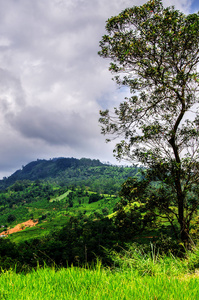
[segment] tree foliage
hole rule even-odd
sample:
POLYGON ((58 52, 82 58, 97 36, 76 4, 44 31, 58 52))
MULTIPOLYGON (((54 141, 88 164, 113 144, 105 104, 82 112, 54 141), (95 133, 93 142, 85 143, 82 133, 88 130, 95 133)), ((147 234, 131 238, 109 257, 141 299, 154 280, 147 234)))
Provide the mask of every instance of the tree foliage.
POLYGON ((116 145, 114 150, 116 158, 127 158, 133 161, 137 161, 147 166, 151 177, 149 181, 155 178, 162 182, 162 188, 170 190, 169 202, 178 205, 174 215, 180 225, 180 234, 184 244, 189 242, 189 228, 190 220, 198 205, 198 192, 196 186, 199 179, 198 167, 199 163, 198 157, 199 151, 199 115, 198 110, 199 74, 197 70, 199 59, 199 13, 186 15, 172 7, 164 8, 160 0, 152 0, 141 6, 134 6, 123 11, 117 16, 110 18, 106 25, 107 34, 103 36, 100 42, 101 50, 98 55, 111 59, 110 70, 115 76, 116 82, 122 86, 129 87, 132 96, 126 99, 115 109, 113 114, 106 110, 101 112, 102 134, 111 134, 122 139, 116 145))

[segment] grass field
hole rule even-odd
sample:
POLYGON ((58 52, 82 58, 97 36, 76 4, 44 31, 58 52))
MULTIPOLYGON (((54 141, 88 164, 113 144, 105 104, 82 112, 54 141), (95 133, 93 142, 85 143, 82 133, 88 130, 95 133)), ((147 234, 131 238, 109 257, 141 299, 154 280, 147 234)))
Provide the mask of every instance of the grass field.
POLYGON ((3 272, 0 276, 0 299, 12 300, 43 300, 47 299, 72 300, 104 300, 112 299, 125 300, 130 299, 143 300, 147 299, 160 300, 184 300, 199 299, 199 277, 195 275, 167 276, 164 274, 158 274, 155 276, 148 276, 150 275, 141 276, 136 272, 132 270, 121 271, 112 271, 98 266, 93 269, 76 268, 74 267, 56 270, 48 268, 38 269, 27 274, 17 274, 13 271, 9 271, 3 272))

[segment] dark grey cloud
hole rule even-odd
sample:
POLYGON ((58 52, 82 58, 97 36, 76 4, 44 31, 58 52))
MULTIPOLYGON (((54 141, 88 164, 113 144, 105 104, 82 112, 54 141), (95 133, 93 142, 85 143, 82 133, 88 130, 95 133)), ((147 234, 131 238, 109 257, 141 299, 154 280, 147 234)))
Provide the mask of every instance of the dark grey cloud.
MULTIPOLYGON (((98 111, 107 107, 113 107, 125 97, 126 90, 119 91, 111 79, 111 75, 108 70, 108 62, 97 56, 99 41, 105 32, 105 21, 110 17, 117 14, 122 10, 133 5, 141 5, 146 1, 118 0, 33 0, 0 0, 0 136, 0 177, 7 175, 22 165, 34 159, 60 156, 87 157, 116 162, 112 157, 113 145, 105 144, 104 137, 100 135, 100 128, 98 122, 99 115, 98 111)), ((188 11, 191 1, 185 0, 165 1, 165 5, 175 5, 180 10, 188 11)))
POLYGON ((90 140, 96 137, 96 134, 100 134, 98 128, 94 128, 96 125, 96 114, 81 115, 75 112, 64 113, 60 111, 50 111, 46 108, 45 110, 38 107, 31 107, 29 106, 22 110, 21 113, 16 116, 10 115, 8 116, 8 120, 10 124, 14 129, 22 134, 25 138, 32 139, 39 139, 46 143, 50 145, 66 145, 66 146, 82 148, 91 147, 90 140))

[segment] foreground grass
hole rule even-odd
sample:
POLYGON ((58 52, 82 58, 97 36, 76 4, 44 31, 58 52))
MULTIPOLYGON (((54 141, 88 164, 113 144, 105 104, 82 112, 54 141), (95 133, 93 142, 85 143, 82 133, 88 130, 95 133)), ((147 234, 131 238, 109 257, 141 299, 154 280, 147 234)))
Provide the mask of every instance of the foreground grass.
POLYGON ((112 271, 108 269, 101 268, 100 265, 93 269, 77 268, 73 267, 58 270, 47 268, 39 269, 26 274, 17 274, 13 271, 5 271, 0 276, 0 299, 27 300, 63 299, 72 300, 88 300, 115 299, 122 300, 133 299, 140 300, 151 299, 155 300, 159 299, 163 300, 174 299, 182 300, 199 299, 199 277, 195 275, 171 276, 164 274, 158 274, 154 276, 147 275, 143 276, 139 275, 135 270, 117 271, 112 271))

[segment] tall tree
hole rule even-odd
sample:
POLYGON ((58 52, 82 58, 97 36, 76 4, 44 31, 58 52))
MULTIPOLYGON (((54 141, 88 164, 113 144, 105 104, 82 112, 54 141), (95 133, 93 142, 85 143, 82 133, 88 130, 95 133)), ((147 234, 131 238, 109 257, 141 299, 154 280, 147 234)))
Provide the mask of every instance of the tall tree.
POLYGON ((156 179, 161 180, 162 188, 171 190, 169 201, 177 206, 177 210, 167 205, 170 211, 177 220, 180 226, 180 236, 185 245, 190 242, 189 235, 190 221, 199 203, 197 187, 199 176, 199 114, 198 110, 199 94, 199 74, 197 70, 199 59, 199 13, 186 15, 172 7, 164 8, 161 0, 152 0, 141 6, 135 6, 122 11, 118 16, 112 17, 106 23, 107 34, 103 36, 100 42, 99 56, 111 59, 110 66, 110 71, 115 74, 114 78, 119 85, 130 88, 132 96, 126 99, 111 113, 107 110, 101 112, 102 134, 111 134, 122 139, 115 146, 114 153, 117 158, 128 158, 132 161, 137 161, 147 166, 150 171, 155 171, 156 179))

